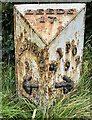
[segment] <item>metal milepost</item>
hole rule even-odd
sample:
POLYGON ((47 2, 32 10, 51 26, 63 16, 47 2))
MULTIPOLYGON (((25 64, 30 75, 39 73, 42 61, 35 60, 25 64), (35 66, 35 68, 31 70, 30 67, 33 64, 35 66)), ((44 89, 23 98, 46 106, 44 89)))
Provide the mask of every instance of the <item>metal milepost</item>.
POLYGON ((80 78, 81 74, 81 67, 83 51, 84 36, 85 22, 85 4, 81 3, 73 4, 75 3, 72 4, 27 4, 15 5, 14 8, 14 26, 15 48, 15 53, 16 75, 16 85, 18 96, 23 97, 27 97, 30 101, 38 106, 39 105, 39 101, 41 98, 41 102, 42 106, 47 106, 57 93, 58 93, 57 97, 59 98, 63 96, 68 94, 75 86, 78 82, 80 78))

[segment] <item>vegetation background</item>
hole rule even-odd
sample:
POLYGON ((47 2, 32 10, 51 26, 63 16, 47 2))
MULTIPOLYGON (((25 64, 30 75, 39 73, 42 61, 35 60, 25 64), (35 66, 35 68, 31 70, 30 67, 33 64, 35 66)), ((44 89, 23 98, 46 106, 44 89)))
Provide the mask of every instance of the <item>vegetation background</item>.
POLYGON ((83 56, 83 70, 81 78, 79 84, 65 97, 60 100, 58 100, 58 103, 54 106, 52 106, 53 99, 47 108, 44 105, 43 109, 40 104, 38 108, 25 98, 19 98, 16 96, 15 75, 15 57, 14 38, 14 26, 13 5, 15 4, 19 4, 17 3, 12 3, 4 2, 6 3, 2 3, 2 38, 3 36, 2 45, 2 92, 0 92, 0 93, 2 96, 2 107, 0 113, 1 111, 2 115, 3 118, 9 120, 7 119, 32 118, 36 118, 45 119, 43 118, 50 119, 60 118, 65 119, 85 119, 85 120, 89 119, 91 120, 91 101, 90 99, 91 95, 91 91, 92 71, 92 2, 88 3, 86 3, 87 7, 86 12, 85 33, 85 38, 83 56), (24 102, 20 102, 19 100, 20 99, 24 102))

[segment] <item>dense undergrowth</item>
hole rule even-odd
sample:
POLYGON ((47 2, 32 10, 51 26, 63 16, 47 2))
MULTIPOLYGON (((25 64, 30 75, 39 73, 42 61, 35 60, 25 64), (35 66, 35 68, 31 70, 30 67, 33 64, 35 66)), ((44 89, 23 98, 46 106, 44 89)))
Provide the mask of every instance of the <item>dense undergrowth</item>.
POLYGON ((91 114, 90 110, 91 106, 91 102, 90 98, 91 94, 91 89, 92 71, 92 55, 91 40, 91 36, 90 38, 85 44, 83 57, 82 74, 80 81, 76 87, 66 96, 65 96, 59 100, 57 104, 54 107, 52 104, 55 98, 54 97, 53 99, 48 106, 49 107, 42 107, 40 104, 38 108, 34 105, 29 102, 26 98, 18 98, 15 91, 16 90, 15 81, 15 66, 13 65, 6 65, 5 63, 3 64, 2 73, 2 93, 0 93, 2 96, 2 117, 5 119, 13 119, 26 118, 24 119, 33 118, 37 118, 44 119, 42 118, 51 119, 61 118, 64 119, 80 119, 78 118, 83 119, 88 120, 86 119, 91 119, 91 114), (22 102, 19 100, 20 99, 22 100, 22 102))

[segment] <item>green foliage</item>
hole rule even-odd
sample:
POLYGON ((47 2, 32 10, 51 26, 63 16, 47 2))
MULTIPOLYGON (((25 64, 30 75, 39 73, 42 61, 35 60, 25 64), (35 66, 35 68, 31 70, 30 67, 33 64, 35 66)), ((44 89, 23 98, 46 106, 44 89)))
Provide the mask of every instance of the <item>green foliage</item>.
POLYGON ((53 107, 53 102, 57 96, 57 94, 52 100, 47 107, 39 105, 39 107, 34 106, 36 105, 31 104, 29 100, 26 98, 20 98, 16 96, 15 91, 15 83, 12 82, 15 80, 14 67, 13 65, 9 66, 5 64, 3 66, 3 81, 2 79, 3 84, 2 98, 2 114, 4 119, 17 119, 21 118, 25 119, 32 118, 42 119, 44 118, 52 120, 57 118, 57 119, 61 118, 62 119, 70 119, 70 118, 74 120, 74 119, 78 120, 80 118, 86 120, 90 119, 91 120, 90 108, 92 104, 91 103, 90 99, 91 91, 91 85, 90 81, 92 80, 91 69, 92 71, 92 64, 89 62, 92 62, 90 59, 92 57, 90 49, 90 40, 88 40, 85 44, 83 59, 83 72, 79 83, 69 94, 58 100, 56 101, 58 101, 53 107))
POLYGON ((8 65, 10 61, 10 60, 14 60, 14 29, 13 14, 13 4, 9 3, 2 3, 2 38, 3 36, 2 45, 2 53, 3 61, 7 61, 8 65))
POLYGON ((86 16, 84 17, 86 17, 85 30, 85 41, 87 41, 92 34, 92 21, 91 23, 92 19, 92 2, 88 2, 90 3, 86 3, 86 16))
POLYGON ((1 66, 3 66, 2 69, 2 90, 7 92, 8 94, 11 90, 12 92, 10 93, 14 93, 16 88, 15 83, 15 66, 13 65, 8 66, 6 63, 2 63, 4 64, 1 66))
POLYGON ((13 118, 13 119, 18 118, 16 119, 21 118, 28 118, 32 116, 31 111, 32 110, 28 111, 27 109, 27 105, 26 102, 24 102, 18 101, 22 99, 18 98, 17 98, 13 96, 11 97, 9 93, 3 93, 2 91, 2 114, 3 118, 7 120, 13 118))

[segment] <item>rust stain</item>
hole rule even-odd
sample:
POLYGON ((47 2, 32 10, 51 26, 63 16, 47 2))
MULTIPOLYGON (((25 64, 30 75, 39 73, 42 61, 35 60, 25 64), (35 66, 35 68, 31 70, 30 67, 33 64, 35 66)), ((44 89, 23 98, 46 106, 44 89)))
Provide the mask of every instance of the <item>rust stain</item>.
POLYGON ((73 46, 75 42, 74 38, 71 43, 72 47, 73 46))
POLYGON ((76 69, 77 67, 80 63, 81 61, 80 60, 80 56, 78 55, 75 59, 76 65, 76 69))
MULTIPOLYGON (((63 26, 60 26, 57 28, 59 32, 60 31, 63 29, 63 26)), ((60 22, 59 21, 59 23, 60 23, 60 22)), ((61 21, 61 23, 62 23, 62 22, 61 21)))
POLYGON ((77 39, 77 31, 75 34, 75 38, 77 39))
MULTIPOLYGON (((43 39, 45 43, 48 43, 59 34, 64 27, 63 22, 64 24, 64 19, 67 19, 67 22, 65 24, 66 27, 67 23, 79 12, 75 9, 73 9, 74 13, 73 14, 68 13, 72 11, 73 10, 69 11, 68 10, 67 8, 64 12, 68 14, 57 15, 57 11, 55 9, 53 14, 50 15, 45 13, 47 12, 45 9, 44 14, 40 15, 36 15, 36 11, 35 10, 33 15, 26 15, 25 13, 24 17, 20 14, 19 20, 20 16, 22 20, 23 18, 23 24, 24 22, 23 29, 20 25, 20 28, 19 26, 20 32, 16 37, 16 42, 15 40, 16 46, 16 77, 17 81, 16 83, 19 94, 21 97, 21 95, 26 97, 33 103, 37 105, 39 104, 39 97, 41 96, 42 101, 41 104, 43 105, 47 105, 49 101, 51 101, 58 92, 59 92, 59 96, 58 94, 57 98, 60 98, 61 95, 62 97, 63 92, 62 94, 63 89, 61 88, 57 90, 55 88, 55 83, 59 83, 63 83, 64 82, 62 78, 60 69, 61 65, 61 61, 63 61, 64 65, 64 69, 63 67, 64 73, 67 77, 68 76, 68 72, 70 72, 74 73, 75 76, 71 76, 71 78, 74 82, 74 77, 77 77, 78 74, 77 67, 79 65, 79 61, 77 60, 78 56, 77 55, 75 56, 71 55, 71 63, 69 59, 69 58, 72 53, 72 49, 75 45, 75 41, 77 39, 77 31, 73 36, 75 35, 75 39, 74 41, 74 38, 70 44, 70 41, 69 41, 64 44, 68 44, 72 45, 69 47, 68 45, 68 50, 67 54, 65 51, 65 63, 64 61, 62 49, 57 53, 56 51, 56 53, 58 57, 56 60, 52 60, 50 61, 49 47, 51 47, 49 45, 44 48, 45 49, 40 49, 40 45, 39 47, 36 43, 32 43, 34 42, 34 40, 30 38, 32 37, 36 39, 38 40, 35 34, 36 34, 35 30, 36 31, 40 34, 37 35, 40 35, 39 38, 43 39), (27 79, 30 75, 32 76, 33 80, 28 82, 32 83, 30 82, 37 84, 35 85, 39 85, 39 87, 37 90, 36 88, 32 89, 32 94, 30 95, 27 93, 25 91, 22 84, 25 76, 27 79), (49 70, 51 63, 55 64, 54 65, 54 70, 49 70), (69 69, 67 69, 66 62, 69 61, 70 63, 69 69), (32 31, 32 36, 30 34, 29 36, 29 31, 32 31), (68 71, 71 67, 72 71, 68 71), (52 21, 53 16, 55 19, 52 21), (28 36, 29 38, 31 40, 28 40, 28 36), (57 78, 57 82, 56 81, 56 76, 57 78), (63 82, 60 82, 60 80, 63 81, 63 82), (32 25, 32 29, 31 27, 32 25)), ((14 22, 16 25, 16 20, 14 16, 14 22)), ((15 25, 15 33, 17 32, 16 29, 17 29, 15 25)), ((21 23, 20 20, 17 22, 21 23)), ((52 103, 55 104, 55 103, 56 102, 52 103)), ((79 43, 76 44, 78 45, 79 43)), ((67 52, 66 48, 65 49, 67 52)))
POLYGON ((77 47, 79 44, 79 38, 77 41, 77 47))
MULTIPOLYGON (((28 11, 24 11, 24 15, 25 13, 24 17, 31 26, 32 24, 32 26, 35 30, 40 36, 44 41, 46 43, 47 43, 56 37, 64 27, 63 23, 65 18, 67 19, 67 20, 66 25, 70 20, 71 22, 71 19, 79 12, 75 9, 73 9, 73 14, 68 14, 68 11, 69 12, 66 8, 65 12, 66 14, 62 14, 60 15, 56 14, 56 10, 54 10, 54 14, 46 14, 47 12, 47 10, 44 10, 44 13, 41 15, 36 15, 36 10, 31 11, 32 12, 34 13, 30 15, 26 14, 27 12, 28 11), (67 18, 66 17, 67 15, 67 18)), ((29 12, 30 13, 30 10, 29 12)))

